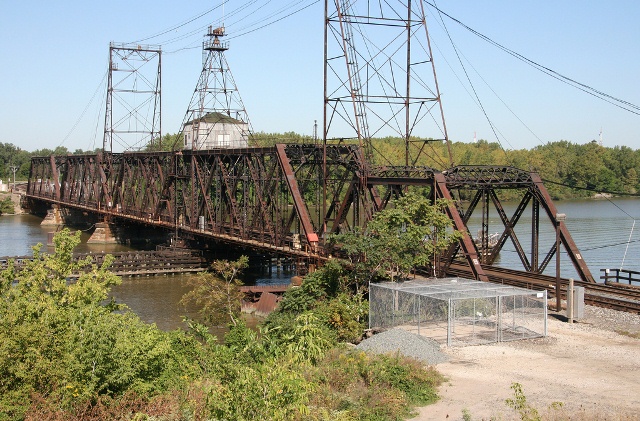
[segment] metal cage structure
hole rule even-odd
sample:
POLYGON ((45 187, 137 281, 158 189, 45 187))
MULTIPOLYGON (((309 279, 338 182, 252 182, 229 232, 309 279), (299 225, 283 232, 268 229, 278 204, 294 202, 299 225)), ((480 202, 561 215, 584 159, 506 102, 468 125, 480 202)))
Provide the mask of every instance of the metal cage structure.
POLYGON ((379 283, 370 285, 370 313, 369 322, 371 328, 387 328, 398 327, 420 335, 428 337, 448 346, 464 346, 542 337, 547 335, 547 290, 539 291, 460 278, 445 278, 433 280, 418 280, 399 283, 379 283))

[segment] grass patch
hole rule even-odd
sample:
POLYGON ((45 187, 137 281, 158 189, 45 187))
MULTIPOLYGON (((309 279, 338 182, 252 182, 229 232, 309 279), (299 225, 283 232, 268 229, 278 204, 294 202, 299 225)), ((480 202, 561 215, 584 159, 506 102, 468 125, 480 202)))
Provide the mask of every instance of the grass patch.
POLYGON ((400 420, 411 416, 414 406, 423 406, 433 403, 438 399, 436 388, 445 380, 434 368, 426 368, 418 361, 398 355, 372 355, 359 351, 344 352, 333 349, 307 376, 311 382, 315 383, 319 386, 311 398, 310 407, 322 408, 330 413, 347 413, 352 419, 367 420, 400 420))
POLYGON ((630 337, 636 339, 640 339, 640 332, 631 332, 624 330, 615 330, 615 332, 621 335, 630 337))

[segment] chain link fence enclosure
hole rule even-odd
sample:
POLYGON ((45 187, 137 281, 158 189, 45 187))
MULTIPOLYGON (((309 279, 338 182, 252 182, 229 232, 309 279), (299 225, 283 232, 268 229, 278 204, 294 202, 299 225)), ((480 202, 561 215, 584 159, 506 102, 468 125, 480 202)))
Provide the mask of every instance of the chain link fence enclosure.
POLYGON ((370 307, 369 328, 387 328, 398 327, 433 339, 448 346, 462 346, 540 337, 547 335, 547 290, 539 291, 460 278, 446 278, 431 280, 418 280, 394 283, 381 283, 371 284, 369 293, 370 307))

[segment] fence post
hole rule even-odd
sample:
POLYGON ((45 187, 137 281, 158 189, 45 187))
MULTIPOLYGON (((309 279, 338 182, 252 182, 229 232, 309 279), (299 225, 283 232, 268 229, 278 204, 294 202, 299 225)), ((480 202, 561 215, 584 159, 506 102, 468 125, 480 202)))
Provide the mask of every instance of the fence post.
POLYGON ((573 278, 569 278, 569 283, 567 295, 567 316, 569 324, 573 323, 573 317, 574 313, 573 309, 574 305, 574 280, 573 278))
POLYGON ((453 321, 452 312, 452 300, 450 297, 448 300, 448 313, 447 334, 447 346, 451 347, 452 343, 452 325, 453 321))
POLYGON ((417 296, 418 304, 418 309, 417 313, 418 323, 418 333, 420 336, 420 327, 421 309, 421 304, 420 295, 417 296))
POLYGON ((543 293, 544 298, 543 303, 545 304, 541 307, 543 307, 544 321, 544 336, 546 337, 548 333, 548 319, 547 321, 548 315, 548 308, 546 304, 548 299, 548 296, 546 288, 543 293))
POLYGON ((497 318, 497 326, 496 339, 497 343, 502 341, 502 297, 498 295, 497 300, 497 306, 496 310, 497 318))

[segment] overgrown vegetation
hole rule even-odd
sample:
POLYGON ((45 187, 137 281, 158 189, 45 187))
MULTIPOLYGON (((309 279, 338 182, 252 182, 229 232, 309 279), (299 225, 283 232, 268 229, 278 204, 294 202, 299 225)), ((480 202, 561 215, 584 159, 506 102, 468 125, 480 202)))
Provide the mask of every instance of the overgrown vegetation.
POLYGON ((408 193, 393 202, 393 206, 377 213, 364 230, 360 229, 332 236, 330 240, 339 250, 339 254, 347 256, 353 269, 356 279, 366 282, 377 277, 387 277, 393 280, 407 278, 411 271, 418 267, 427 267, 437 254, 447 248, 451 244, 461 238, 461 234, 451 229, 451 221, 444 211, 449 204, 446 200, 437 200, 433 205, 426 197, 413 193, 408 193))
POLYGON ((181 302, 185 305, 191 302, 196 304, 200 309, 200 316, 209 326, 223 326, 229 323, 236 325, 240 315, 242 294, 239 288, 241 284, 239 276, 248 265, 248 260, 247 256, 242 256, 236 261, 218 260, 213 262, 210 272, 203 272, 190 279, 189 284, 193 289, 182 298, 181 302))
POLYGON ((8 198, 0 199, 0 215, 3 214, 14 214, 15 210, 14 205, 10 197, 6 197, 8 198))
MULTIPOLYGON (((89 265, 88 261, 73 263, 71 256, 80 235, 63 231, 54 238, 55 254, 41 254, 39 246, 34 248, 34 260, 18 274, 11 265, 0 273, 0 420, 40 419, 64 420, 140 419, 187 420, 222 419, 245 420, 263 419, 268 420, 399 420, 410 413, 412 406, 430 403, 436 399, 435 389, 442 378, 435 372, 401 356, 373 356, 345 349, 341 342, 358 340, 366 323, 367 305, 361 292, 354 292, 350 273, 336 261, 308 276, 301 289, 286 295, 281 311, 273 314, 257 333, 249 328, 238 317, 229 315, 229 320, 236 320, 221 344, 209 333, 207 324, 215 323, 213 319, 203 317, 202 322, 190 321, 188 331, 162 332, 154 325, 145 323, 125 308, 107 299, 110 286, 120 281, 107 270, 110 260, 100 267, 93 267, 76 281, 69 281, 69 275, 80 267, 89 265)), ((221 263, 222 286, 232 285, 241 261, 221 263)), ((231 301, 221 301, 223 307, 231 301)))

